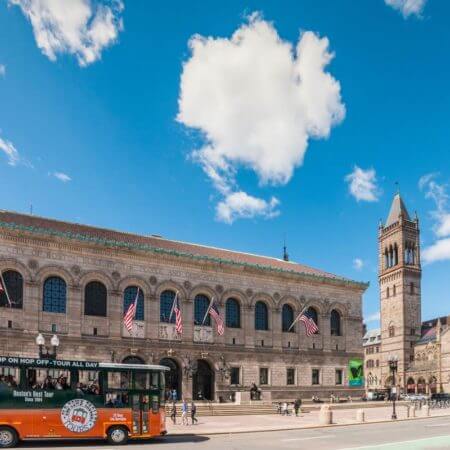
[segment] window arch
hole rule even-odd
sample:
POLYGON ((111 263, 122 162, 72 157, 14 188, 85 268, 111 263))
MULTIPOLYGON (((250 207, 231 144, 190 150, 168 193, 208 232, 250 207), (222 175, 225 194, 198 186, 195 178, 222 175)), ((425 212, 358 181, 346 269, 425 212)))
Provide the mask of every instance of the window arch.
POLYGON ((294 320, 294 312, 292 307, 288 304, 284 304, 282 308, 282 331, 285 332, 295 332, 295 327, 290 328, 294 320))
POLYGON ((264 302, 260 301, 258 301, 255 305, 255 330, 268 330, 268 310, 267 306, 264 302))
POLYGON ((17 309, 21 309, 23 306, 23 279, 22 275, 18 272, 14 270, 8 270, 2 273, 3 280, 8 294, 8 296, 4 289, 0 294, 0 307, 9 307, 17 309))
POLYGON ((43 312, 62 313, 66 313, 66 302, 67 290, 66 283, 61 277, 57 276, 51 276, 46 279, 43 286, 43 312))
POLYGON ((85 287, 84 312, 85 315, 104 317, 108 316, 107 315, 107 290, 104 284, 98 281, 90 281, 85 287))
POLYGON ((128 309, 131 304, 135 301, 137 294, 138 296, 137 305, 135 317, 135 320, 142 321, 144 320, 144 295, 142 289, 135 286, 129 286, 124 290, 123 299, 123 310, 124 314, 128 309), (139 289, 139 294, 137 293, 139 289))
POLYGON ((176 319, 174 312, 171 314, 173 305, 175 298, 176 293, 171 290, 164 290, 160 295, 160 322, 167 323, 175 323, 176 319))
POLYGON ((240 305, 238 300, 234 298, 229 298, 226 302, 226 326, 229 328, 240 328, 240 305))
POLYGON ((331 312, 330 317, 330 325, 331 335, 334 336, 341 336, 341 316, 339 312, 337 310, 333 309, 331 312))
POLYGON ((194 324, 197 325, 211 326, 211 319, 209 314, 204 318, 209 306, 210 300, 206 295, 202 294, 197 294, 194 300, 194 324), (203 322, 204 319, 204 324, 203 322))

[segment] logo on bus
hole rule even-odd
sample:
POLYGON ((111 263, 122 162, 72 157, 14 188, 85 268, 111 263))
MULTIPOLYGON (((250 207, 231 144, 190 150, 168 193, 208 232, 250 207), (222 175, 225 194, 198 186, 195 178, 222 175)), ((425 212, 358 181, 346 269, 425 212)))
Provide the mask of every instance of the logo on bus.
POLYGON ((61 410, 61 419, 64 426, 69 430, 76 433, 81 433, 89 431, 95 424, 98 415, 95 406, 89 401, 82 399, 75 399, 66 403, 61 410))

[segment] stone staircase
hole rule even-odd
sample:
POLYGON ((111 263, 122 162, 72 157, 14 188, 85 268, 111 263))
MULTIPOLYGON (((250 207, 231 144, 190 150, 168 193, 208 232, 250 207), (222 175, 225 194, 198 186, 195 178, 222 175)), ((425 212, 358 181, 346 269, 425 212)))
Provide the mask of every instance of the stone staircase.
MULTIPOLYGON (((228 403, 220 403, 196 402, 197 410, 197 416, 225 416, 248 415, 259 415, 276 414, 276 406, 271 404, 262 404, 264 403, 239 405, 228 403)), ((169 417, 172 406, 171 404, 166 404, 166 416, 169 417)), ((177 417, 181 417, 181 403, 177 402, 177 417)), ((189 410, 190 412, 190 404, 188 404, 189 410)))

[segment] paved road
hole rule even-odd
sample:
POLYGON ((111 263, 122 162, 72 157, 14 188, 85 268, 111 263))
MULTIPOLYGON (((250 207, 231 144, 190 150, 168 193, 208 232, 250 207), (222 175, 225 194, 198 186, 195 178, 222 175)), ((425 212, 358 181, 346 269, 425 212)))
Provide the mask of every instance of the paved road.
POLYGON ((326 428, 318 429, 275 432, 251 433, 208 436, 171 436, 146 442, 135 441, 126 447, 116 447, 103 443, 95 442, 75 443, 71 442, 45 444, 36 442, 23 444, 23 448, 36 450, 51 449, 84 450, 88 448, 102 450, 142 450, 175 450, 179 449, 220 450, 301 449, 312 448, 316 450, 354 450, 358 449, 395 450, 446 449, 450 449, 450 418, 442 418, 364 425, 326 428))

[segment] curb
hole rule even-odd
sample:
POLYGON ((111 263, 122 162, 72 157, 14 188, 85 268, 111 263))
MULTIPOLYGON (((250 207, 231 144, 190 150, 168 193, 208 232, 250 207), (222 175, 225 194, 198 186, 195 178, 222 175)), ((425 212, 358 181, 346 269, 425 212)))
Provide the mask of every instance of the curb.
POLYGON ((281 428, 259 429, 248 430, 230 431, 205 432, 203 433, 177 433, 173 434, 169 433, 165 436, 202 436, 225 435, 234 434, 257 433, 303 430, 327 428, 340 427, 346 427, 387 423, 395 423, 409 421, 442 418, 450 417, 450 412, 447 414, 436 416, 419 417, 398 419, 394 421, 393 419, 383 420, 379 420, 363 422, 348 423, 324 425, 313 425, 297 427, 281 428))

